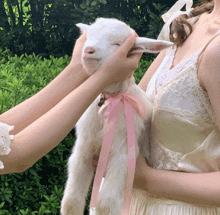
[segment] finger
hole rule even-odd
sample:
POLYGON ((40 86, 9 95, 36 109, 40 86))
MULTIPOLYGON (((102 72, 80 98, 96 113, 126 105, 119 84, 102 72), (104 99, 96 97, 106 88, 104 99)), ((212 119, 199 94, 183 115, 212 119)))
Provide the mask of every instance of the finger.
POLYGON ((141 59, 143 53, 138 53, 134 54, 128 56, 129 61, 128 62, 130 66, 129 67, 135 71, 138 67, 140 59, 141 59))
POLYGON ((139 58, 140 60, 141 56, 142 58, 143 52, 138 52, 140 53, 128 53, 128 58, 132 59, 133 58, 138 59, 139 58))
POLYGON ((137 37, 139 37, 139 36, 134 30, 134 34, 133 35, 137 37))
POLYGON ((83 33, 83 34, 76 40, 80 42, 85 42, 87 37, 87 31, 83 33))
POLYGON ((75 42, 75 43, 74 47, 79 46, 85 45, 84 44, 87 38, 87 32, 83 33, 75 42))
POLYGON ((134 45, 136 40, 136 37, 133 35, 129 35, 131 36, 128 36, 121 46, 116 50, 116 53, 121 53, 123 55, 127 56, 127 55, 130 50, 134 45))
POLYGON ((75 42, 73 50, 73 53, 81 53, 82 49, 83 46, 86 40, 87 36, 87 32, 86 32, 82 34, 75 42))

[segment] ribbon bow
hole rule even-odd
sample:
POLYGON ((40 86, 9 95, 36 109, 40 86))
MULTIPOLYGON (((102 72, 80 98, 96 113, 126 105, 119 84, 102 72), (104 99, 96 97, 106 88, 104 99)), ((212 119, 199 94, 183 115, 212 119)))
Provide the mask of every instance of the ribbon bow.
POLYGON ((132 196, 132 190, 135 171, 136 159, 135 154, 135 141, 134 118, 134 108, 140 116, 145 117, 146 107, 143 101, 127 90, 126 92, 118 94, 112 94, 107 96, 107 99, 99 111, 99 115, 105 108, 104 117, 107 121, 103 142, 99 158, 98 164, 94 181, 90 206, 93 210, 97 204, 98 194, 101 183, 106 167, 113 139, 115 127, 119 111, 121 107, 122 103, 124 106, 126 120, 127 132, 128 156, 128 173, 126 185, 124 195, 124 201, 122 211, 123 215, 129 215, 130 204, 132 196))
POLYGON ((173 20, 180 15, 185 14, 189 15, 192 10, 193 0, 178 0, 170 9, 170 10, 161 16, 163 20, 165 23, 157 39, 159 40, 163 40, 170 41, 169 37, 170 31, 170 25, 173 20), (182 11, 180 10, 185 4, 186 6, 186 11, 182 11))

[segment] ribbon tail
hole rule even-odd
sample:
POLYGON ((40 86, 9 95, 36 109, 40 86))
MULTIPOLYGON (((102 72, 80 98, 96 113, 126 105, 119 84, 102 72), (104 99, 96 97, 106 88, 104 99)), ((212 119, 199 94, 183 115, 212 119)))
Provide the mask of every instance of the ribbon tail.
POLYGON ((125 99, 125 100, 129 102, 141 117, 144 117, 146 113, 146 107, 144 102, 138 97, 133 94, 129 93, 125 99))
POLYGON ((90 206, 91 208, 95 208, 97 204, 98 199, 98 195, 102 180, 106 167, 109 155, 111 148, 112 143, 114 134, 114 130, 116 123, 121 104, 119 101, 111 112, 110 111, 111 107, 109 104, 107 107, 107 111, 109 114, 109 115, 105 129, 105 133, 104 135, 103 142, 99 158, 98 165, 96 171, 92 192, 90 206))
POLYGON ((124 102, 125 113, 127 128, 127 133, 128 153, 128 172, 126 185, 124 195, 124 201, 122 211, 122 215, 129 215, 130 205, 132 197, 132 190, 134 178, 136 161, 136 156, 135 143, 136 139, 135 139, 134 120, 134 110, 132 106, 129 102, 125 101, 124 102))

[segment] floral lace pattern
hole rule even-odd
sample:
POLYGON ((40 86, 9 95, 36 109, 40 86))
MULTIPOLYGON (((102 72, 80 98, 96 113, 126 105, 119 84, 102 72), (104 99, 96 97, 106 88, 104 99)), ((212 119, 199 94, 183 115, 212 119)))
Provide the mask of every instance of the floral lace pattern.
POLYGON ((170 81, 167 85, 162 88, 162 92, 158 96, 155 106, 156 106, 160 109, 166 110, 182 116, 202 126, 209 127, 213 125, 214 121, 213 122, 214 117, 210 117, 216 114, 212 110, 210 102, 208 96, 204 94, 200 95, 201 91, 200 90, 199 82, 196 76, 196 68, 194 63, 192 65, 181 71, 182 72, 175 76, 176 77, 170 81))
MULTIPOLYGON (((199 98, 200 96, 201 101, 203 101, 203 104, 209 114, 210 118, 211 116, 212 121, 216 126, 217 124, 217 117, 213 110, 211 106, 211 103, 207 92, 204 91, 200 86, 200 85, 199 81, 197 77, 197 73, 194 72, 194 81, 196 88, 197 86, 197 91, 199 98)), ((196 66, 195 70, 197 71, 198 70, 197 65, 196 66)))
MULTIPOLYGON (((203 127, 205 129, 210 129, 216 125, 217 121, 216 116, 213 110, 207 93, 201 88, 197 74, 198 68, 197 63, 198 57, 204 46, 190 57, 186 59, 171 69, 172 61, 175 55, 176 47, 171 48, 167 51, 167 55, 155 75, 149 83, 149 87, 146 92, 148 96, 150 96, 154 104, 154 115, 158 109, 178 115, 191 122, 195 124, 195 126, 203 127)), ((175 170, 179 170, 178 164, 185 154, 173 151, 163 146, 163 143, 155 139, 151 143, 151 152, 150 163, 152 167, 158 169, 175 170)))
MULTIPOLYGON (((9 154, 10 150, 11 152, 10 146, 10 142, 12 138, 13 140, 13 135, 9 135, 9 131, 13 129, 14 127, 15 126, 10 126, 4 123, 0 122, 0 155, 5 155, 9 154)), ((0 169, 3 169, 4 167, 3 163, 0 160, 0 169)))
POLYGON ((150 158, 152 167, 156 169, 173 170, 178 170, 178 166, 177 166, 180 160, 183 156, 183 154, 181 153, 172 151, 164 147, 158 142, 154 142, 153 146, 152 144, 151 147, 151 156, 150 158))
MULTIPOLYGON (((157 93, 163 85, 173 78, 184 68, 186 68, 195 63, 198 57, 198 55, 201 51, 203 48, 202 46, 202 48, 188 58, 182 61, 174 67, 171 69, 170 69, 173 63, 173 61, 171 60, 167 61, 164 65, 162 69, 163 72, 159 73, 157 78, 156 85, 157 93)), ((169 51, 168 56, 169 54, 169 59, 174 59, 175 54, 177 49, 177 46, 175 46, 169 51)))

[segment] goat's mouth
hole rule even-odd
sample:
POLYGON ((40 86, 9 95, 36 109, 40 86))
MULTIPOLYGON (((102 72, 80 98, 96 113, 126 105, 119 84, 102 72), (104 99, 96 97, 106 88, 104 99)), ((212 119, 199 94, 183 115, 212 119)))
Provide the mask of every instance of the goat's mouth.
POLYGON ((97 70, 98 68, 101 64, 101 60, 100 58, 88 57, 86 56, 85 58, 83 55, 82 60, 83 64, 86 69, 89 70, 94 71, 92 70, 97 70))
POLYGON ((88 57, 84 57, 83 55, 82 60, 82 62, 84 67, 90 76, 92 74, 98 69, 101 64, 102 63, 100 58, 88 57))
POLYGON ((86 55, 82 57, 84 61, 100 61, 100 58, 93 57, 91 56, 86 56, 86 55))

